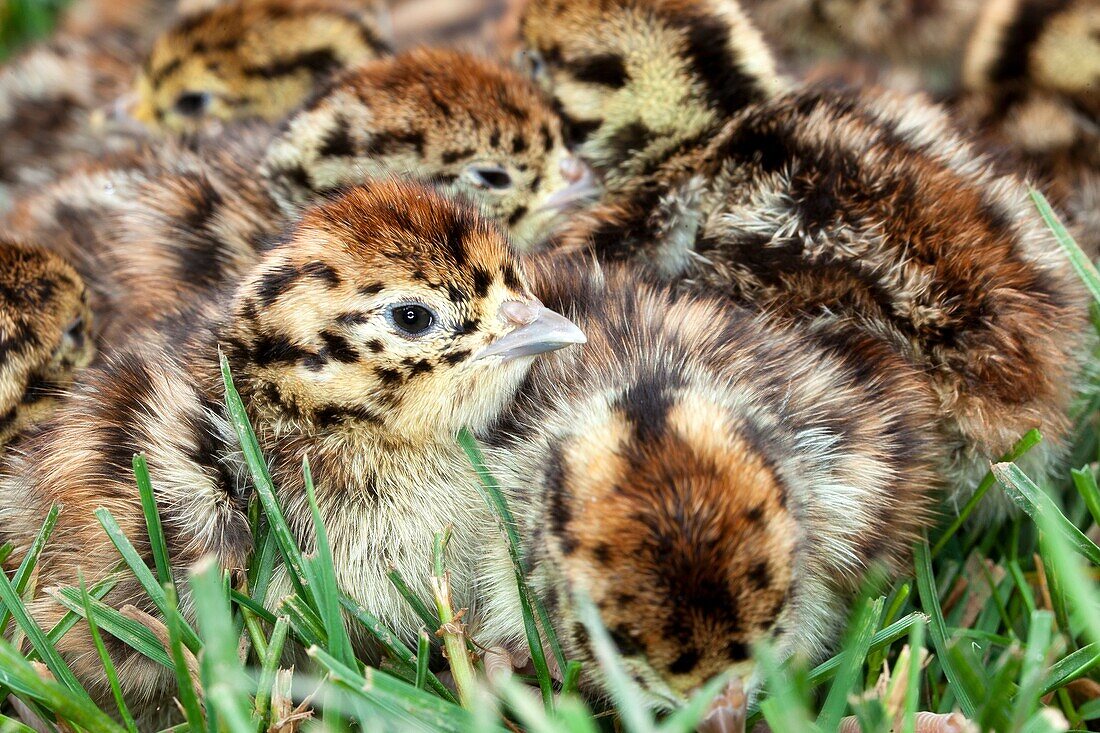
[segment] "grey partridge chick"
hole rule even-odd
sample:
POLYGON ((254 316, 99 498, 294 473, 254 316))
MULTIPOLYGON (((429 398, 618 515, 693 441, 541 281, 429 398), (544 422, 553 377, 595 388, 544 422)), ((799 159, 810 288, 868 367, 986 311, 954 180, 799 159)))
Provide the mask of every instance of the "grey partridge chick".
POLYGON ((11 228, 54 245, 86 272, 107 332, 123 336, 131 325, 190 308, 192 302, 244 272, 301 206, 375 176, 406 175, 433 182, 448 194, 465 196, 523 241, 536 240, 560 217, 561 206, 583 191, 588 181, 565 148, 558 119, 536 89, 525 77, 485 60, 451 51, 420 50, 366 64, 348 72, 280 128, 265 126, 236 127, 223 136, 203 141, 195 150, 177 144, 159 147, 128 168, 95 167, 67 178, 41 194, 22 201, 11 218, 11 228))
POLYGON ((805 86, 776 91, 771 75, 758 76, 760 39, 738 14, 720 15, 705 3, 658 0, 617 0, 596 6, 582 2, 533 0, 524 19, 525 38, 544 63, 558 103, 569 114, 588 121, 590 130, 578 152, 601 170, 608 190, 602 202, 563 233, 556 246, 592 250, 602 259, 641 262, 681 285, 715 291, 783 317, 808 322, 835 334, 841 350, 850 329, 883 339, 925 376, 941 407, 938 436, 948 485, 963 492, 976 485, 990 464, 1029 428, 1042 428, 1045 448, 1028 456, 1037 475, 1043 475, 1062 446, 1086 328, 1083 289, 1017 177, 991 173, 991 163, 956 133, 946 112, 916 97, 805 86), (649 120, 682 113, 691 103, 717 122, 704 128, 654 126, 649 120), (674 111, 655 114, 671 98, 674 111))
POLYGON ((19 186, 37 186, 71 171, 84 161, 101 159, 111 153, 131 153, 149 132, 208 134, 226 121, 246 119, 278 120, 299 105, 336 71, 389 52, 389 41, 380 26, 379 7, 347 0, 237 0, 184 15, 155 40, 146 59, 145 48, 128 28, 102 30, 89 37, 67 35, 25 53, 0 71, 0 213, 19 186))
POLYGON ((0 238, 0 446, 6 446, 16 437, 54 412, 60 394, 72 381, 75 370, 87 366, 92 358, 94 348, 90 334, 91 320, 83 283, 72 267, 50 252, 5 238, 0 238))
POLYGON ((1100 47, 1100 3, 1090 0, 1063 3, 1038 0, 994 0, 986 4, 966 57, 965 89, 953 108, 963 123, 996 154, 1007 155, 1009 161, 1031 170, 1066 217, 1076 238, 1092 257, 1100 256, 1100 47))
MULTIPOLYGON (((224 415, 217 354, 220 346, 227 356, 272 471, 285 515, 303 548, 311 550, 315 537, 303 487, 302 460, 308 457, 334 553, 339 586, 408 641, 414 641, 421 622, 387 578, 395 565, 417 593, 428 594, 433 533, 453 524, 450 558, 457 604, 470 609, 464 621, 490 638, 506 637, 506 621, 483 609, 472 582, 484 564, 508 567, 510 561, 472 469, 454 438, 460 427, 480 430, 499 416, 530 369, 534 355, 585 340, 580 330, 533 298, 503 232, 470 209, 423 188, 397 182, 351 189, 307 211, 251 269, 223 304, 163 326, 160 334, 108 355, 101 367, 90 369, 56 417, 7 463, 0 485, 0 542, 14 543, 16 564, 51 505, 63 504, 56 535, 66 540, 48 544, 38 564, 38 589, 76 584, 78 569, 93 583, 116 567, 117 555, 92 513, 106 505, 132 540, 146 532, 137 488, 127 474, 133 452, 146 453, 173 564, 179 573, 208 553, 227 569, 242 568, 252 548, 239 445, 224 415)), ((109 646, 128 700, 143 713, 170 699, 174 675, 116 640, 109 646)), ((89 636, 74 629, 58 645, 82 681, 106 699, 110 694, 89 636)), ((117 607, 130 602, 153 611, 133 577, 123 578, 104 600, 117 607)), ((43 594, 29 606, 38 622, 49 628, 65 610, 43 594)), ((289 589, 280 569, 269 601, 274 605, 289 589)), ((368 639, 355 639, 361 651, 369 651, 368 639)))
POLYGON ((510 408, 482 437, 490 465, 504 488, 512 490, 534 588, 546 604, 568 659, 582 660, 586 689, 596 696, 605 690, 599 663, 573 603, 577 590, 591 598, 623 657, 623 663, 654 708, 675 707, 708 679, 731 668, 743 675, 750 694, 754 689, 752 650, 756 642, 772 638, 780 652, 819 661, 831 651, 865 571, 877 563, 892 574, 906 570, 910 546, 931 517, 936 451, 925 435, 934 423, 936 405, 919 374, 887 345, 871 336, 852 332, 839 350, 832 332, 799 324, 787 327, 716 297, 688 295, 640 282, 636 271, 551 260, 530 263, 530 283, 547 305, 562 310, 587 333, 588 344, 538 360, 510 408))

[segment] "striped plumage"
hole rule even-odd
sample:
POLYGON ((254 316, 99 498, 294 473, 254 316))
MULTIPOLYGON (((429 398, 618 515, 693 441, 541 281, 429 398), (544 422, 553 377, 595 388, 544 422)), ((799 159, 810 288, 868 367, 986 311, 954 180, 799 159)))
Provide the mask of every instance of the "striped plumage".
POLYGON ((1029 428, 1042 428, 1045 447, 1028 458, 1041 476, 1061 448, 1068 427, 1066 414, 1086 330, 1084 299, 1079 282, 1030 201, 1026 187, 1017 177, 991 173, 992 164, 956 133, 946 113, 917 97, 803 86, 775 92, 769 76, 757 77, 743 61, 722 68, 701 65, 691 39, 708 38, 710 49, 758 48, 759 38, 739 20, 730 26, 699 1, 696 15, 638 11, 668 6, 672 0, 611 0, 601 4, 602 25, 588 4, 537 0, 528 7, 525 35, 552 67, 549 77, 572 77, 575 82, 553 87, 562 108, 614 106, 616 114, 592 120, 594 129, 578 151, 606 171, 608 191, 600 205, 581 217, 555 243, 566 248, 591 248, 601 259, 641 261, 676 282, 721 293, 775 314, 831 330, 841 351, 852 330, 884 340, 924 375, 940 406, 939 444, 949 487, 968 492, 995 459, 1029 428), (631 69, 680 69, 668 80, 691 80, 679 93, 721 82, 737 106, 703 131, 672 132, 646 123, 669 93, 658 96, 651 75, 634 76, 631 69), (626 68, 615 84, 575 83, 579 68, 626 68), (646 32, 612 34, 607 29, 641 16, 646 32), (664 38, 680 38, 684 52, 666 59, 675 45, 664 38), (589 49, 598 37, 603 55, 593 58, 589 49))
POLYGON ((832 648, 864 571, 879 562, 891 573, 905 569, 911 543, 930 519, 935 447, 925 438, 935 416, 934 401, 916 371, 877 339, 854 333, 839 351, 831 329, 782 325, 716 297, 684 294, 642 281, 636 271, 559 259, 530 263, 529 279, 540 299, 567 314, 587 333, 588 344, 540 359, 500 421, 482 434, 490 466, 517 508, 534 589, 543 597, 569 658, 582 661, 589 693, 603 692, 601 672, 572 600, 578 589, 592 598, 648 704, 661 708, 678 705, 691 690, 730 666, 749 676, 753 643, 774 637, 781 651, 819 659, 832 648))
MULTIPOLYGON (((76 583, 78 568, 91 583, 113 570, 118 557, 92 512, 105 505, 139 548, 148 553, 139 495, 127 471, 134 451, 146 453, 171 557, 180 570, 209 553, 225 568, 239 569, 252 549, 240 449, 224 416, 217 353, 220 345, 230 363, 274 476, 287 520, 305 549, 313 547, 314 535, 302 483, 302 460, 308 457, 334 552, 340 586, 410 642, 421 623, 386 577, 395 565, 419 595, 427 595, 433 533, 453 524, 450 562, 457 604, 470 609, 464 620, 474 633, 500 639, 511 624, 480 607, 476 582, 485 564, 509 569, 508 556, 472 469, 453 437, 458 428, 483 429, 500 412, 532 364, 532 348, 558 348, 580 338, 575 328, 541 335, 535 328, 564 321, 533 301, 504 234, 469 207, 456 205, 427 189, 393 182, 349 190, 306 212, 248 273, 220 305, 211 304, 107 355, 102 365, 89 371, 54 419, 7 461, 0 484, 0 542, 13 542, 18 563, 51 504, 64 504, 56 531, 37 565, 39 596, 30 606, 38 622, 48 629, 64 611, 40 591, 76 583), (415 307, 431 313, 426 320, 401 320, 415 307)), ((172 672, 107 638, 127 697, 143 716, 167 701, 175 682, 172 672)), ((87 631, 75 629, 58 643, 76 673, 105 699, 109 694, 87 631)), ((152 611, 133 577, 123 578, 104 600, 117 607, 130 601, 152 611)), ((274 604, 286 591, 286 577, 279 569, 269 600, 274 604)), ((356 638, 360 652, 370 652, 370 639, 356 638)), ((182 586, 184 612, 191 608, 182 586)))
POLYGON ((158 130, 181 133, 206 129, 218 121, 246 119, 279 120, 311 96, 325 82, 342 69, 391 53, 392 46, 379 15, 384 11, 380 5, 352 0, 236 0, 184 16, 156 40, 137 77, 132 114, 139 122, 158 130))
POLYGON ((138 29, 137 24, 88 28, 86 34, 64 33, 48 43, 35 46, 0 69, 0 213, 7 209, 20 189, 30 190, 68 173, 85 162, 137 149, 147 132, 207 133, 229 120, 260 119, 276 121, 295 108, 340 69, 386 54, 389 42, 379 27, 379 8, 347 0, 235 0, 186 13, 153 40, 142 35, 163 24, 162 16, 138 29))
POLYGON ((22 200, 10 220, 12 229, 51 243, 85 272, 110 339, 123 334, 134 324, 187 310, 191 302, 242 273, 278 235, 285 221, 302 205, 378 175, 406 175, 433 182, 448 194, 464 196, 503 224, 520 240, 532 238, 559 215, 550 197, 565 185, 561 169, 567 155, 556 116, 524 77, 485 60, 450 51, 420 50, 356 67, 337 80, 283 126, 240 125, 191 146, 165 142, 113 170, 109 163, 74 174, 39 195, 22 200))
POLYGON ((1056 205, 1063 211, 1078 242, 1094 257, 1100 254, 1100 51, 1100 4, 1092 0, 993 0, 987 3, 966 55, 964 90, 954 108, 959 118, 993 153, 1019 161, 1036 176, 1056 205))
POLYGON ((58 394, 72 381, 76 369, 89 365, 94 349, 90 334, 91 317, 86 300, 83 282, 71 266, 48 251, 0 236, 0 447, 9 444, 22 432, 46 419, 56 407, 58 394))

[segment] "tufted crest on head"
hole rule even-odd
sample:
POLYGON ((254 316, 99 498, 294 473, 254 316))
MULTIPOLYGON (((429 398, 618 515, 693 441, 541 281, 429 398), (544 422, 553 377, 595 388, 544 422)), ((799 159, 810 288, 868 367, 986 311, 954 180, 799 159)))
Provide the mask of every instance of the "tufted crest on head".
POLYGON ((519 74, 486 60, 454 51, 421 48, 389 59, 367 64, 345 73, 289 122, 285 133, 270 146, 264 168, 284 204, 290 209, 326 191, 363 181, 367 176, 409 173, 473 200, 487 214, 508 226, 513 236, 525 242, 538 237, 556 212, 546 207, 553 202, 552 195, 566 186, 562 170, 567 157, 558 119, 532 83, 519 74))
POLYGON ((349 188, 304 211, 299 220, 255 268, 236 294, 235 316, 226 333, 232 359, 251 375, 253 392, 276 413, 273 420, 319 431, 354 424, 364 431, 410 440, 451 434, 460 427, 482 425, 500 410, 530 366, 530 359, 485 358, 487 347, 497 344, 532 320, 513 316, 543 308, 530 294, 505 234, 470 207, 448 199, 430 189, 408 183, 387 181, 349 188))
POLYGON ((677 144, 704 133, 745 106, 774 94, 785 86, 761 37, 737 4, 718 0, 530 0, 520 21, 528 70, 548 87, 565 121, 569 137, 586 160, 605 172, 633 159, 632 169, 661 157, 677 144))
POLYGON ((75 271, 57 255, 0 237, 0 444, 6 443, 14 435, 48 413, 59 391, 71 381, 73 370, 88 365, 95 350, 90 336, 91 316, 86 300, 83 283, 75 271))
MULTIPOLYGON (((674 702, 727 668, 748 668, 753 643, 767 635, 782 618, 793 583, 798 526, 787 509, 786 488, 757 444, 759 429, 733 413, 714 389, 684 385, 683 376, 655 376, 637 381, 615 399, 595 405, 589 422, 555 448, 549 517, 558 567, 573 587, 582 587, 595 603, 630 672, 654 696, 674 702)), ((583 650, 587 638, 576 624, 565 633, 583 650)))
POLYGON ((334 73, 356 63, 389 53, 389 40, 381 28, 379 5, 341 0, 236 0, 185 16, 157 40, 137 79, 134 117, 154 129, 177 133, 205 130, 214 120, 259 119, 277 121, 300 104, 334 73))

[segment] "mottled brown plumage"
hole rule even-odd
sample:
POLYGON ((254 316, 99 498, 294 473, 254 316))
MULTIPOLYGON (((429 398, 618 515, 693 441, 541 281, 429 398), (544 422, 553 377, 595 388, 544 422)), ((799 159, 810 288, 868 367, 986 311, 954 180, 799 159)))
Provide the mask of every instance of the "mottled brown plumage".
MULTIPOLYGON (((457 205, 426 189, 400 183, 378 183, 347 191, 306 212, 242 279, 227 302, 208 305, 108 355, 102 366, 90 371, 52 422, 9 459, 0 482, 0 541, 16 545, 11 562, 19 562, 51 504, 64 504, 56 532, 40 558, 34 616, 48 629, 64 611, 44 594, 51 586, 74 586, 80 569, 91 583, 114 569, 118 557, 93 516, 95 507, 106 506, 138 547, 147 552, 140 499, 127 470, 134 452, 146 453, 173 564, 181 577, 189 565, 209 553, 226 569, 241 568, 252 549, 240 449, 224 414, 217 358, 219 346, 227 356, 274 477, 286 518, 307 552, 315 539, 302 481, 302 461, 308 457, 334 553, 339 586, 410 642, 421 622, 386 577, 394 565, 419 594, 427 595, 433 533, 453 524, 450 560, 455 596, 473 633, 507 639, 513 623, 480 606, 482 567, 510 573, 507 552, 471 467, 453 437, 459 428, 483 429, 502 410, 532 365, 531 355, 584 339, 576 329, 533 299, 504 234, 469 207, 457 205)), ((173 674, 116 641, 109 646, 132 709, 149 716, 172 694, 173 674)), ((88 633, 75 629, 58 643, 74 670, 98 695, 109 694, 88 633)), ((134 578, 123 578, 104 600, 116 607, 131 602, 152 611, 134 578)), ((280 568, 268 601, 274 606, 289 589, 280 568)), ((361 653, 371 651, 371 639, 356 638, 361 653)), ((183 610, 191 611, 185 587, 181 585, 183 610)))
POLYGON ((104 164, 69 177, 41 194, 22 201, 11 219, 13 229, 52 243, 85 272, 108 332, 123 336, 132 324, 179 312, 243 272, 301 206, 378 175, 406 175, 435 183, 445 192, 469 199, 523 240, 538 237, 560 214, 552 196, 567 185, 562 170, 571 159, 563 144, 558 120, 529 81, 501 66, 454 51, 422 50, 370 63, 347 72, 282 127, 262 125, 237 126, 218 137, 203 140, 195 148, 167 142, 116 169, 104 164))
POLYGON ((991 150, 1035 175, 1055 204, 1059 206, 1078 241, 1094 257, 1100 254, 1100 45, 1100 5, 1093 0, 1054 2, 1042 0, 998 0, 986 3, 966 57, 964 91, 953 107, 960 120, 991 150))
POLYGON ((699 2, 696 15, 638 11, 639 7, 662 9, 668 0, 614 0, 601 4, 603 23, 594 21, 590 4, 537 0, 527 9, 526 36, 545 59, 557 42, 559 62, 549 76, 577 76, 577 54, 600 39, 606 48, 597 68, 627 68, 615 86, 564 84, 554 90, 566 110, 605 99, 620 112, 593 120, 595 128, 579 151, 607 172, 608 195, 556 243, 567 248, 592 248, 601 259, 643 262, 677 283, 719 292, 782 317, 809 322, 834 334, 840 351, 850 331, 880 338, 924 374, 940 405, 939 444, 949 487, 969 492, 993 460, 1029 428, 1040 427, 1046 437, 1045 448, 1029 457, 1039 475, 1050 468, 1066 437, 1068 407, 1086 329, 1081 286, 1017 177, 990 173, 991 163, 956 133, 945 112, 917 97, 806 86, 774 93, 736 62, 723 69, 698 63, 700 57, 738 59, 737 44, 756 49, 759 39, 739 21, 730 26, 699 2), (688 69, 691 85, 739 91, 738 106, 704 131, 669 131, 646 125, 647 109, 665 103, 630 69, 650 67, 688 69), (640 15, 650 23, 631 35, 607 36, 605 29, 640 15), (651 41, 669 36, 709 41, 666 59, 672 44, 651 41))
POLYGON ((89 364, 93 353, 93 346, 90 334, 91 320, 82 281, 72 267, 48 251, 0 237, 0 446, 5 446, 23 431, 42 421, 54 411, 61 392, 73 379, 74 371, 89 364))
MULTIPOLYGON (((388 52, 389 42, 379 25, 380 7, 343 0, 235 0, 186 13, 153 41, 144 34, 162 23, 151 23, 139 30, 137 21, 94 28, 86 34, 68 32, 41 46, 33 47, 0 70, 0 214, 7 208, 18 189, 42 185, 90 160, 137 149, 147 132, 210 134, 227 121, 246 119, 278 120, 298 106, 337 71, 388 52)), ((88 23, 74 22, 81 29, 88 23)))
POLYGON ((592 599, 650 706, 678 706, 690 691, 728 668, 750 676, 753 643, 772 637, 783 654, 797 653, 817 661, 831 649, 864 571, 879 562, 891 573, 905 569, 910 545, 929 518, 936 447, 924 438, 935 418, 934 402, 919 374, 880 340, 853 333, 840 350, 830 329, 778 323, 717 297, 689 295, 641 281, 636 270, 556 260, 532 263, 531 286, 550 307, 560 308, 587 332, 588 344, 540 359, 502 420, 482 435, 494 475, 513 495, 525 540, 533 585, 546 603, 568 657, 582 661, 588 692, 604 693, 602 674, 572 598, 580 590, 592 599))
POLYGON ((132 112, 139 121, 153 129, 176 133, 200 131, 219 121, 250 119, 277 121, 296 108, 334 74, 353 65, 390 53, 391 43, 380 21, 381 5, 353 0, 236 0, 185 16, 157 39, 136 80, 136 97, 132 112))

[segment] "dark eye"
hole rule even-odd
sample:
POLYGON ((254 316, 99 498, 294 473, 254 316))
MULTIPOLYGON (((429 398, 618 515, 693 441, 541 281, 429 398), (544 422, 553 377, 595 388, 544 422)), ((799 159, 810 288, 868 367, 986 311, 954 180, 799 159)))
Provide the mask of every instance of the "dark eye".
POLYGON ((484 165, 472 165, 466 171, 466 175, 476 187, 500 191, 512 187, 513 183, 510 174, 500 166, 484 165))
POLYGON ((398 306, 391 309, 391 316, 395 325, 401 330, 410 335, 418 335, 431 327, 435 320, 431 311, 420 305, 411 304, 398 306))
POLYGON ((204 92, 182 92, 176 99, 174 106, 175 111, 182 115, 190 117, 195 117, 203 115, 211 100, 211 94, 204 92))
POLYGON ((546 67, 542 56, 539 52, 532 50, 520 50, 517 54, 516 60, 520 69, 529 75, 529 77, 535 80, 541 80, 544 76, 546 72, 546 67))

